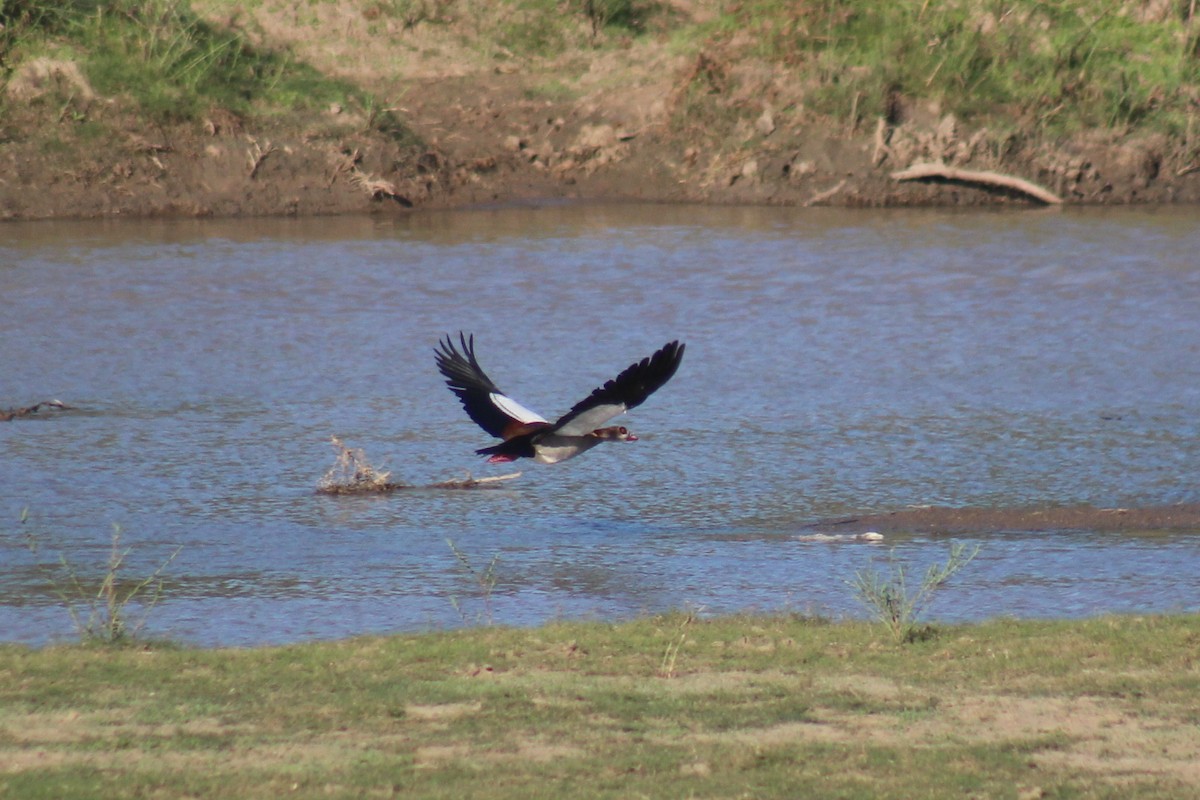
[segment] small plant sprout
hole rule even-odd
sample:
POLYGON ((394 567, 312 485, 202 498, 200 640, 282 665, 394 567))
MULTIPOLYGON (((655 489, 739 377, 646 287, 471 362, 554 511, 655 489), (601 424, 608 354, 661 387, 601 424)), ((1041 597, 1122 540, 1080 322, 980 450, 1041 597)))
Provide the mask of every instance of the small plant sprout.
POLYGON ((701 609, 693 609, 684 615, 678 627, 678 635, 671 638, 666 646, 659 670, 659 677, 666 678, 672 678, 677 677, 677 662, 680 651, 687 639, 688 628, 696 621, 697 615, 701 609))
POLYGON ((978 544, 971 548, 960 542, 953 542, 946 562, 931 564, 917 588, 909 588, 908 566, 896 559, 894 549, 889 552, 887 572, 881 572, 872 565, 856 571, 853 580, 847 582, 860 602, 870 610, 874 617, 885 625, 897 642, 909 643, 928 636, 932 629, 920 622, 923 613, 933 598, 934 594, 960 570, 972 561, 980 550, 978 544))
MULTIPOLYGON (((121 645, 137 639, 162 595, 165 570, 181 552, 182 546, 178 547, 147 577, 140 579, 124 577, 125 562, 132 550, 121 545, 122 529, 114 523, 108 553, 103 572, 98 579, 82 577, 77 567, 64 555, 59 555, 56 567, 45 569, 53 592, 64 602, 81 642, 106 645, 121 645), (133 608, 138 607, 140 613, 134 616, 133 608)), ((40 541, 37 533, 26 530, 26 545, 35 555, 39 550, 40 541)), ((20 523, 24 528, 28 521, 27 509, 21 513, 20 523)))
POLYGON ((121 528, 114 524, 106 570, 94 595, 90 595, 64 557, 60 557, 60 563, 67 571, 71 584, 86 605, 87 613, 86 619, 81 615, 79 604, 68 603, 74 623, 82 639, 107 644, 116 644, 138 636, 146 623, 149 613, 161 599, 163 584, 162 574, 166 568, 180 553, 180 546, 146 578, 132 581, 121 576, 122 567, 131 550, 121 548, 121 528), (128 609, 135 600, 142 608, 142 614, 135 620, 131 620, 128 609))
POLYGON ((497 582, 496 569, 499 559, 499 554, 494 555, 486 567, 481 571, 476 569, 466 554, 447 536, 447 543, 466 576, 478 591, 482 602, 482 610, 471 619, 456 596, 452 594, 449 599, 456 612, 458 613, 464 624, 489 625, 493 622, 492 596, 497 582))

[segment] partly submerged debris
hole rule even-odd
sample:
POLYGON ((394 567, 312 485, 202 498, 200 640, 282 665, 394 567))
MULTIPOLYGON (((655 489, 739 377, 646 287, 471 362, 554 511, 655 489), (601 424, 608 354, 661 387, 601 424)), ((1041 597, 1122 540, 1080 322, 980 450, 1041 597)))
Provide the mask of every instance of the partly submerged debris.
POLYGON ((331 444, 337 452, 335 463, 325 474, 318 485, 318 492, 336 494, 389 491, 399 488, 405 488, 403 484, 394 484, 388 480, 390 473, 378 471, 370 464, 361 448, 350 448, 334 435, 331 439, 331 444))
POLYGON ((521 476, 521 472, 508 473, 501 475, 478 478, 473 477, 470 472, 466 472, 464 478, 456 480, 452 479, 427 485, 422 487, 409 487, 413 488, 470 489, 511 480, 521 476))
POLYGON ((520 472, 488 477, 476 478, 467 473, 463 479, 454 479, 423 485, 415 485, 389 480, 390 472, 378 470, 370 464, 361 448, 348 448, 338 437, 331 437, 331 443, 337 452, 335 463, 323 477, 318 485, 317 493, 334 495, 384 493, 407 489, 471 489, 485 487, 520 477, 520 472))
POLYGON ((847 542, 879 542, 884 539, 883 535, 875 531, 870 531, 856 534, 827 534, 823 533, 807 534, 797 536, 797 541, 806 542, 828 542, 832 543, 847 542))
POLYGON ((0 409, 0 421, 9 421, 18 418, 31 416, 37 413, 43 407, 61 410, 71 410, 74 408, 66 404, 59 400, 49 400, 40 402, 29 406, 10 409, 0 409))

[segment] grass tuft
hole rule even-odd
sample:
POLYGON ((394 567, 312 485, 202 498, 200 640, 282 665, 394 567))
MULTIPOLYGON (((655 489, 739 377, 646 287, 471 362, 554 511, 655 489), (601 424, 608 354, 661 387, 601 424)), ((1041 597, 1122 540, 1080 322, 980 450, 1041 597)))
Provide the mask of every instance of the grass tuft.
POLYGON ((978 545, 969 550, 961 542, 954 542, 945 563, 930 565, 917 588, 910 587, 907 566, 896 559, 894 548, 889 554, 888 571, 884 573, 872 566, 856 571, 854 579, 848 582, 858 600, 864 604, 880 622, 884 624, 898 643, 911 643, 935 638, 935 629, 921 621, 921 616, 937 591, 959 571, 973 560, 979 551, 978 545))
POLYGON ((499 560, 499 554, 495 554, 482 570, 477 569, 472 563, 468 555, 458 547, 452 539, 445 537, 447 543, 470 586, 470 591, 478 596, 481 604, 480 610, 473 615, 468 613, 457 595, 451 595, 449 600, 465 625, 491 625, 494 619, 493 594, 498 581, 496 570, 499 560))
MULTIPOLYGON (((164 585, 164 572, 182 550, 181 545, 145 578, 129 578, 126 573, 126 560, 133 549, 122 546, 122 529, 114 523, 108 554, 99 576, 85 576, 75 564, 60 554, 55 566, 47 569, 46 576, 53 591, 64 603, 82 643, 112 646, 129 644, 139 639, 151 613, 161 599, 164 585)), ((27 546, 35 554, 39 552, 43 536, 27 529, 25 535, 27 546)), ((28 513, 25 509, 19 518, 22 529, 28 525, 28 513)))
POLYGON ((658 676, 664 678, 673 678, 678 676, 677 665, 681 649, 687 641, 688 629, 696 620, 700 609, 684 614, 679 622, 677 634, 673 634, 665 648, 663 656, 658 672, 658 676))

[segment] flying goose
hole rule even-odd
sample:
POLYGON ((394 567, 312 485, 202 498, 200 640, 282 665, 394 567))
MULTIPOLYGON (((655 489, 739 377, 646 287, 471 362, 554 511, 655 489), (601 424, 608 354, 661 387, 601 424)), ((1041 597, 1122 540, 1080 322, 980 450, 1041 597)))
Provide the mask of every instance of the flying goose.
POLYGON ((685 346, 677 341, 669 342, 652 355, 630 366, 576 404, 553 424, 509 397, 485 374, 475 358, 473 336, 459 332, 460 351, 449 336, 439 342, 440 349, 435 349, 437 365, 449 388, 457 395, 469 417, 488 433, 503 440, 500 444, 476 450, 478 454, 489 456, 488 462, 510 462, 520 458, 533 458, 537 463, 552 464, 567 460, 605 441, 636 441, 638 437, 623 426, 600 427, 608 420, 641 404, 674 375, 680 363, 685 346))

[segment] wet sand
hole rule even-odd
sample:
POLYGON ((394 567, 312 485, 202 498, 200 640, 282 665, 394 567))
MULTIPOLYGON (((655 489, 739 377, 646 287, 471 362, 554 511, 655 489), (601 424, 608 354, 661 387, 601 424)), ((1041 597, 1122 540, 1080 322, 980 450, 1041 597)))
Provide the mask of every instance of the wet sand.
POLYGON ((1181 504, 1176 505, 1130 508, 1101 508, 1086 506, 1014 508, 957 508, 928 506, 825 520, 807 526, 806 530, 843 534, 855 534, 871 531, 883 533, 896 532, 931 533, 982 533, 994 531, 1025 531, 1084 530, 1100 532, 1191 531, 1200 533, 1200 504, 1181 504))

